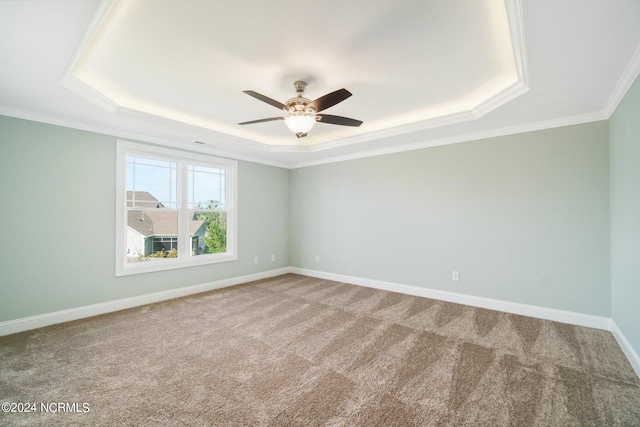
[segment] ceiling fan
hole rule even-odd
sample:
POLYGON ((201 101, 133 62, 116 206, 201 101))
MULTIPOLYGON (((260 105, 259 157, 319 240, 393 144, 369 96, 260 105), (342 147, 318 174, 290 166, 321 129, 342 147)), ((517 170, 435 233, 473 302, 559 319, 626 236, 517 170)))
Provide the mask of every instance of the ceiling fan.
POLYGON ((284 104, 280 102, 254 91, 248 90, 242 91, 255 98, 271 105, 290 114, 285 117, 276 117, 261 119, 238 123, 240 125, 244 125, 279 120, 284 120, 286 125, 299 138, 305 137, 314 125, 316 121, 329 124, 358 127, 364 122, 346 117, 318 113, 338 103, 343 101, 352 95, 349 91, 343 88, 330 93, 312 101, 302 96, 307 84, 305 81, 297 81, 293 84, 298 95, 288 100, 284 104))

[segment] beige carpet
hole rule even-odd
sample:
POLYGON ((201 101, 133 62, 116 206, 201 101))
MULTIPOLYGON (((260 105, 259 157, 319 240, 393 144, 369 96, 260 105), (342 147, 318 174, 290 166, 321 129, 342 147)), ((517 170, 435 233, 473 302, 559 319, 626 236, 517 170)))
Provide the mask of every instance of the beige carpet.
POLYGON ((0 338, 0 402, 37 403, 36 413, 0 413, 0 425, 25 425, 278 426, 640 426, 640 382, 610 333, 591 329, 295 275, 293 274, 0 338), (57 412, 43 412, 43 404, 57 412))

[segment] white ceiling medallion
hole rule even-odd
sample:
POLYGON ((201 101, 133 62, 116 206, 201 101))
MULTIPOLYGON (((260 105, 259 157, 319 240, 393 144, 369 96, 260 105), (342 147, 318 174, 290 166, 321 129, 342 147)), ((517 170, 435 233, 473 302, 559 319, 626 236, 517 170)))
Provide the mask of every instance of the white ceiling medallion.
POLYGON ((225 3, 224 11, 218 2, 199 0, 159 4, 153 0, 103 0, 59 83, 85 99, 115 115, 200 132, 209 139, 222 138, 253 148, 271 151, 298 151, 300 141, 281 123, 260 123, 248 128, 236 124, 269 114, 268 106, 253 102, 241 92, 250 88, 275 99, 286 99, 291 91, 283 89, 281 79, 299 71, 300 79, 316 75, 305 91, 311 99, 345 86, 354 94, 337 113, 360 118, 365 123, 359 127, 330 126, 314 122, 303 144, 311 152, 477 119, 529 91, 521 0, 498 0, 431 2, 384 0, 373 6, 370 1, 339 2, 344 13, 334 16, 332 2, 303 2, 300 11, 275 10, 256 0, 248 12, 245 3, 225 3), (332 34, 320 30, 329 18, 332 22, 332 34), (303 10, 304 25, 291 27, 303 10))

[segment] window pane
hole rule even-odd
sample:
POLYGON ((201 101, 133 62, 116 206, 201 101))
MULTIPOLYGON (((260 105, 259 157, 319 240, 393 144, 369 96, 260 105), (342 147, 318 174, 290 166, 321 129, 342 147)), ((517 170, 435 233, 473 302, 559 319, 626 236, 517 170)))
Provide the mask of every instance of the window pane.
POLYGON ((193 215, 190 224, 191 255, 197 255, 226 252, 227 248, 227 216, 226 212, 195 211, 193 215))
POLYGON ((226 191, 225 186, 225 175, 226 171, 222 169, 196 165, 188 165, 188 209, 225 209, 226 199, 225 195, 226 191))
POLYGON ((177 212, 173 212, 160 210, 131 210, 128 211, 127 226, 127 246, 126 250, 128 263, 156 260, 166 258, 176 258, 178 253, 177 238, 178 240, 178 216, 177 212))
POLYGON ((175 162, 137 157, 131 156, 127 156, 127 174, 126 178, 127 204, 128 207, 177 208, 177 163, 175 162))
POLYGON ((237 260, 237 215, 235 211, 237 192, 236 185, 237 161, 155 146, 119 140, 117 144, 117 197, 116 204, 120 212, 116 218, 116 276, 120 276, 237 260))

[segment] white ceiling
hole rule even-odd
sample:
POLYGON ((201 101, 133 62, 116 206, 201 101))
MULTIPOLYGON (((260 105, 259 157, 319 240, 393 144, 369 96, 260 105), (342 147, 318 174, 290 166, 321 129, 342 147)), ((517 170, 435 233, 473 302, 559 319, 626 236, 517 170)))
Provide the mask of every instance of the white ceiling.
POLYGON ((0 114, 112 134, 122 137, 198 150, 287 167, 360 157, 608 118, 640 70, 640 2, 636 0, 382 0, 320 1, 102 0, 44 0, 38 1, 0 1, 0 114), (294 96, 293 80, 309 82, 305 96, 312 99, 344 87, 354 95, 324 112, 365 121, 359 129, 318 123, 306 138, 298 139, 279 121, 238 127, 237 122, 280 116, 282 112, 241 92, 250 89, 282 102, 294 96))

